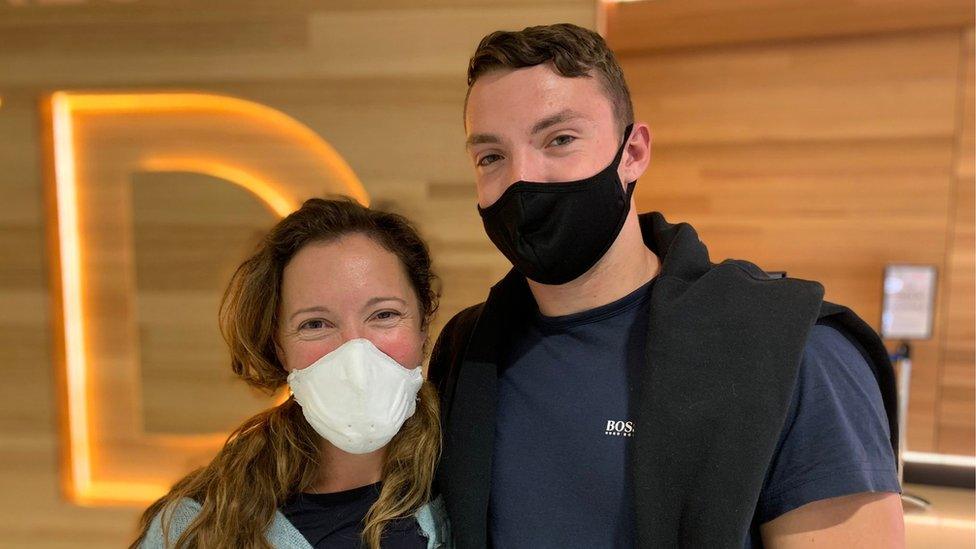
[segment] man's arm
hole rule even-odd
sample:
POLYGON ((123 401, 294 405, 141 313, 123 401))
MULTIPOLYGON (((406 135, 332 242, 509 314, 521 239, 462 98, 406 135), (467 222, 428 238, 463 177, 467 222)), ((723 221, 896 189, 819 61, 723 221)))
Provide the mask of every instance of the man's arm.
POLYGON ((903 512, 900 494, 890 493, 861 493, 817 501, 802 506, 762 525, 761 532, 764 546, 769 549, 791 549, 815 547, 842 547, 899 549, 905 547, 903 512))

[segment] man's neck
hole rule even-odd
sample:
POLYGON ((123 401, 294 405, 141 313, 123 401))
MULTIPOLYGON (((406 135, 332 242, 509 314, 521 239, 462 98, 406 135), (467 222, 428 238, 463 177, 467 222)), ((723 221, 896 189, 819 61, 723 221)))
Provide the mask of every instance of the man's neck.
POLYGON ((648 282, 658 274, 660 263, 657 256, 644 244, 634 204, 617 239, 600 261, 580 277, 564 285, 545 285, 529 280, 528 284, 542 314, 548 316, 562 316, 592 309, 615 301, 627 295, 648 282))
POLYGON ((373 484, 382 480, 382 468, 386 452, 386 447, 366 454, 352 454, 341 450, 323 439, 321 446, 321 470, 318 480, 311 491, 318 493, 333 493, 352 489, 373 484))

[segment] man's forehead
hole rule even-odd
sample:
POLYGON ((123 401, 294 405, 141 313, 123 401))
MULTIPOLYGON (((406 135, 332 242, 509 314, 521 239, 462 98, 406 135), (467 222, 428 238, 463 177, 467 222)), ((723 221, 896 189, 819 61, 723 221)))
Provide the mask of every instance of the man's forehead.
MULTIPOLYGON (((587 76, 569 77, 560 75, 546 65, 516 69, 498 69, 479 77, 470 88, 467 99, 467 106, 479 110, 508 109, 513 104, 527 104, 562 100, 567 101, 578 95, 588 95, 593 92, 599 92, 599 87, 593 85, 596 79, 587 76)), ((466 115, 471 113, 470 108, 466 115)))
POLYGON ((602 115, 605 109, 609 112, 612 108, 597 79, 590 77, 567 77, 560 75, 547 65, 539 65, 532 67, 517 69, 500 69, 483 75, 471 86, 465 107, 465 128, 468 135, 468 146, 480 143, 491 142, 491 138, 515 132, 532 134, 553 125, 577 119, 593 122, 602 115))

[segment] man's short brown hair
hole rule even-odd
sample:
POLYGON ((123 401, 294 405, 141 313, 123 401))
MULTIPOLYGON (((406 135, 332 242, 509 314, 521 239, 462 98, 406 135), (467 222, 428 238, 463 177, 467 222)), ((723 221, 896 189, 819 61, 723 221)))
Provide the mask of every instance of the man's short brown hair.
POLYGON ((590 77, 593 70, 600 78, 601 83, 612 105, 619 131, 634 121, 633 108, 628 88, 621 68, 603 38, 595 32, 575 25, 564 24, 528 27, 520 31, 496 31, 484 37, 470 60, 467 74, 468 94, 476 80, 484 74, 500 69, 516 69, 549 63, 557 73, 564 77, 590 77))

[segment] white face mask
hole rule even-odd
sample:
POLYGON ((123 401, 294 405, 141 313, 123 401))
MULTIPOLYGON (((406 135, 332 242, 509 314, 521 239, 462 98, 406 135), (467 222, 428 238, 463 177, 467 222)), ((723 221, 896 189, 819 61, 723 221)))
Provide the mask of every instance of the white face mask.
POLYGON ((368 339, 355 339, 347 342, 306 368, 290 372, 287 381, 306 418, 317 433, 342 450, 355 454, 372 452, 386 445, 400 429, 403 423, 415 413, 416 396, 423 382, 421 368, 407 369, 378 349, 368 339))

